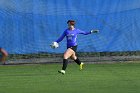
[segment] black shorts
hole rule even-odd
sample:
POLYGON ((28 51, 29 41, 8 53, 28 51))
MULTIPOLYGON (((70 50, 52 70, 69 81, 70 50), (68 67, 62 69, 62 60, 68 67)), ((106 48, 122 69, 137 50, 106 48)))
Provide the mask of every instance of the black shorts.
POLYGON ((71 48, 75 53, 77 50, 77 44, 76 46, 68 47, 71 48))

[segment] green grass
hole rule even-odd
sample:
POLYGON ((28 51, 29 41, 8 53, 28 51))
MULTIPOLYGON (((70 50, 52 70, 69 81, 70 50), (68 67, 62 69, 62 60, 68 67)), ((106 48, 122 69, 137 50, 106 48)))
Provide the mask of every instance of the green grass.
POLYGON ((65 75, 62 75, 57 72, 61 67, 62 64, 54 64, 34 65, 26 65, 4 66, 0 66, 0 93, 140 93, 140 63, 125 63, 105 64, 86 64, 84 69, 83 71, 79 71, 79 66, 74 63, 75 64, 69 64, 65 75))

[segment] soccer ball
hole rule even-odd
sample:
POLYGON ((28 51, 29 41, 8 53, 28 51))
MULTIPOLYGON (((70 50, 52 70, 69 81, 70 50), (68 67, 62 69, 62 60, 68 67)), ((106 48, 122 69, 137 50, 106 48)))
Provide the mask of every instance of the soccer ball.
POLYGON ((59 46, 60 45, 56 42, 52 42, 51 47, 51 48, 55 49, 53 48, 58 48, 59 46))

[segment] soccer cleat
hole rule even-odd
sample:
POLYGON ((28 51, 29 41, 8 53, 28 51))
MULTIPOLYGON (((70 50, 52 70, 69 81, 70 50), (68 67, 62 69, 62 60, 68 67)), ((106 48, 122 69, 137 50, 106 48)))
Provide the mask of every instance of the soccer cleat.
POLYGON ((84 63, 81 63, 80 66, 80 70, 84 69, 83 68, 84 63))
POLYGON ((64 75, 65 73, 65 71, 63 70, 59 70, 58 72, 64 75))

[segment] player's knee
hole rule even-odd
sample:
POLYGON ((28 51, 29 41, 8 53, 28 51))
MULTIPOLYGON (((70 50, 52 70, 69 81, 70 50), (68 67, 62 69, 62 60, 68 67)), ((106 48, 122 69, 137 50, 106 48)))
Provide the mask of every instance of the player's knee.
POLYGON ((76 60, 78 58, 75 56, 74 55, 73 60, 76 60))
POLYGON ((68 59, 68 58, 67 54, 64 54, 63 57, 63 59, 68 59))
POLYGON ((75 60, 75 58, 73 57, 70 58, 73 60, 75 60))
POLYGON ((71 58, 72 60, 76 60, 77 58, 77 56, 76 55, 72 55, 71 58))
POLYGON ((75 61, 77 58, 76 56, 73 57, 75 61))

